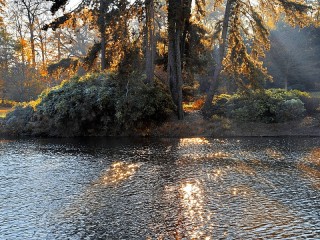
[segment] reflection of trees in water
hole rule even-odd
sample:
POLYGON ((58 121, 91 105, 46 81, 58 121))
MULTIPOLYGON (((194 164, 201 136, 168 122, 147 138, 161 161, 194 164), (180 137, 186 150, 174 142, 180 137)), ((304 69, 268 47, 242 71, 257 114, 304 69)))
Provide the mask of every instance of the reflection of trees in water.
POLYGON ((306 178, 311 182, 313 187, 318 190, 320 190, 320 148, 316 147, 311 150, 310 153, 306 154, 302 161, 297 164, 298 170, 299 168, 302 172, 305 178, 306 178))
MULTIPOLYGON (((69 211, 69 217, 77 228, 90 229, 82 236, 88 236, 91 227, 107 238, 114 238, 159 239, 206 239, 229 238, 252 238, 270 236, 285 238, 295 226, 305 227, 303 220, 296 212, 296 205, 300 206, 309 190, 296 185, 295 176, 300 175, 296 165, 300 160, 301 152, 288 158, 287 152, 269 144, 262 144, 259 149, 251 152, 248 146, 242 147, 241 143, 231 140, 222 141, 189 139, 181 141, 168 140, 160 145, 155 145, 147 151, 145 147, 132 149, 122 153, 127 157, 132 153, 143 155, 143 160, 115 162, 102 172, 101 176, 94 184, 90 185, 80 198, 73 206, 74 212, 69 211), (224 144, 232 141, 232 146, 224 144), (220 152, 226 154, 215 154, 220 152), (207 158, 202 156, 212 156, 207 158)), ((299 232, 286 237, 299 236, 299 232)), ((311 156, 317 156, 316 150, 311 156)))

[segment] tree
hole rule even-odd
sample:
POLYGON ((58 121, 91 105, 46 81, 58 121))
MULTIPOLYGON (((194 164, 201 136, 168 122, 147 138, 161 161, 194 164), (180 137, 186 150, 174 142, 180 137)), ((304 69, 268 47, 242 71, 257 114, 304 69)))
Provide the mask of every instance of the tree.
POLYGON ((3 11, 3 9, 5 6, 5 0, 0 0, 0 26, 4 25, 3 24, 3 17, 1 15, 3 11))
POLYGON ((155 49, 156 48, 155 43, 155 18, 154 14, 155 10, 154 0, 146 0, 145 3, 146 23, 145 27, 146 31, 145 30, 146 40, 145 58, 146 64, 146 76, 147 74, 146 82, 150 84, 153 84, 154 72, 155 49))
POLYGON ((209 110, 216 90, 218 86, 218 82, 222 72, 229 74, 235 79, 238 85, 254 88, 260 87, 262 82, 269 77, 266 70, 263 66, 262 59, 266 50, 269 49, 269 29, 268 24, 278 21, 283 13, 286 21, 293 25, 303 26, 307 25, 310 21, 308 14, 309 7, 297 0, 288 0, 266 1, 265 0, 253 1, 227 0, 226 3, 223 1, 216 1, 215 8, 224 5, 225 9, 223 18, 216 26, 215 37, 216 35, 219 43, 219 55, 204 107, 204 114, 209 110), (247 79, 245 83, 243 79, 247 79))
POLYGON ((171 93, 173 100, 177 107, 178 117, 179 121, 183 119, 182 96, 182 81, 181 58, 181 47, 180 43, 181 39, 181 34, 183 30, 183 20, 182 15, 183 9, 183 5, 182 1, 176 0, 168 0, 168 67, 167 72, 168 76, 168 80, 170 87, 171 93))
POLYGON ((36 53, 35 44, 37 21, 39 24, 39 21, 38 16, 42 14, 46 11, 45 6, 41 0, 22 0, 18 1, 15 1, 18 11, 19 11, 26 17, 27 23, 27 27, 29 31, 30 37, 29 36, 31 49, 32 63, 32 67, 36 68, 36 53))
POLYGON ((1 26, 0 27, 0 93, 1 99, 5 99, 6 96, 5 96, 8 89, 9 82, 10 66, 13 63, 14 59, 14 50, 15 44, 12 38, 6 29, 4 25, 3 25, 1 26))
MULTIPOLYGON (((97 27, 100 35, 100 42, 94 45, 91 50, 88 54, 95 57, 97 52, 100 51, 101 53, 101 70, 105 70, 107 66, 106 57, 106 52, 107 38, 106 33, 108 22, 112 18, 112 14, 116 11, 113 7, 113 0, 89 0, 87 1, 81 1, 78 7, 73 10, 72 12, 66 13, 62 16, 57 18, 51 23, 45 26, 44 30, 45 29, 51 28, 55 30, 61 26, 67 21, 80 15, 85 11, 85 14, 91 14, 92 18, 91 27, 97 27)), ((62 8, 67 4, 68 0, 46 0, 53 2, 51 9, 52 14, 55 14, 58 10, 62 8)))

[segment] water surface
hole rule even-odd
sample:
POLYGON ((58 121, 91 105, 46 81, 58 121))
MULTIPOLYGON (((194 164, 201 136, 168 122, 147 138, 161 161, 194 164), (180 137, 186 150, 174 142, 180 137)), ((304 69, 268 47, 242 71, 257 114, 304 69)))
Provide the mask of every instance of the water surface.
POLYGON ((203 138, 169 139, 91 138, 87 139, 48 139, 0 140, 0 239, 246 239, 320 239, 320 138, 297 138, 293 139, 279 138, 207 139, 203 138))

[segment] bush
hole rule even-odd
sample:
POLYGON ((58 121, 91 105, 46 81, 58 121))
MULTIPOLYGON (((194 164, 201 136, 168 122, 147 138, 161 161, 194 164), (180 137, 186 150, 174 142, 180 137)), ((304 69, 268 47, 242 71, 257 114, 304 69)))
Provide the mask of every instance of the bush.
POLYGON ((320 109, 320 98, 314 97, 303 97, 301 98, 300 98, 304 104, 305 107, 308 114, 311 115, 318 113, 319 113, 320 109))
POLYGON ((6 119, 6 126, 11 129, 14 127, 14 123, 21 124, 14 119, 26 119, 21 123, 27 131, 20 128, 18 133, 23 134, 58 136, 114 135, 121 135, 127 130, 133 130, 147 123, 157 123, 166 119, 174 108, 170 96, 164 88, 158 85, 154 87, 148 86, 143 83, 142 77, 133 76, 125 81, 119 80, 114 75, 96 74, 85 76, 81 78, 77 77, 63 83, 59 86, 41 94, 38 100, 23 107, 16 108, 6 119), (26 114, 31 108, 33 111, 31 115, 26 114), (22 117, 20 113, 24 111, 26 116, 22 117))
POLYGON ((8 113, 6 117, 5 126, 7 128, 6 131, 10 132, 13 134, 18 134, 23 132, 28 133, 30 133, 30 129, 28 128, 28 124, 32 119, 33 113, 34 115, 34 111, 33 107, 20 105, 16 107, 14 111, 8 113))
POLYGON ((223 115, 241 121, 250 121, 270 123, 275 122, 283 122, 298 119, 304 116, 306 110, 303 101, 300 99, 308 99, 310 96, 306 93, 296 90, 287 91, 280 89, 269 89, 264 91, 254 91, 248 94, 241 93, 230 95, 223 94, 218 96, 214 99, 212 108, 215 114, 223 115))
POLYGON ((303 116, 305 112, 304 103, 299 99, 291 99, 289 100, 285 100, 279 103, 276 109, 275 114, 276 118, 276 122, 284 122, 289 120, 293 120, 299 118, 303 116))

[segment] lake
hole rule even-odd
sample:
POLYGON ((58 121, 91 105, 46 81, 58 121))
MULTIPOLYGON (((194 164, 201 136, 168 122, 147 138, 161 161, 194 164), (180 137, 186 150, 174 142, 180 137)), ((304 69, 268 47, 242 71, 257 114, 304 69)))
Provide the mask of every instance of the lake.
POLYGON ((175 139, 121 138, 81 138, 77 139, 0 139, 0 239, 161 239, 320 239, 320 138, 243 138, 235 139, 193 138, 175 139))

